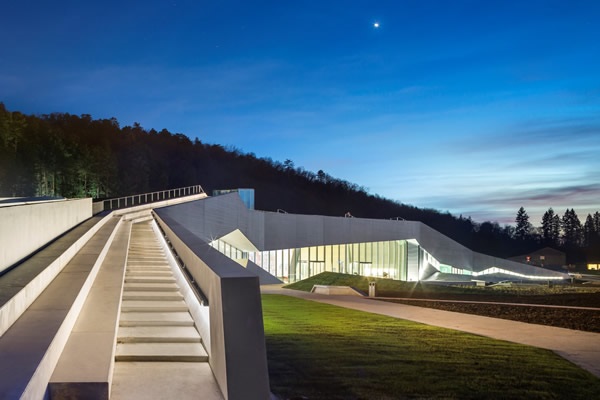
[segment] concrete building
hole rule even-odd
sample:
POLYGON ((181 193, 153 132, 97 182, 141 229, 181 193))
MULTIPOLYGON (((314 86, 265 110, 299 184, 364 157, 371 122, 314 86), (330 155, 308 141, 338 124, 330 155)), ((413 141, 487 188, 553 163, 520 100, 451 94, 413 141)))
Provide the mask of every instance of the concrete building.
POLYGON ((548 281, 567 279, 568 275, 519 262, 498 258, 475 252, 420 222, 336 217, 267 212, 248 209, 236 193, 232 193, 161 209, 157 213, 185 225, 192 233, 232 259, 254 271, 264 271, 284 282, 294 282, 325 271, 380 277, 407 281, 536 280, 548 281))

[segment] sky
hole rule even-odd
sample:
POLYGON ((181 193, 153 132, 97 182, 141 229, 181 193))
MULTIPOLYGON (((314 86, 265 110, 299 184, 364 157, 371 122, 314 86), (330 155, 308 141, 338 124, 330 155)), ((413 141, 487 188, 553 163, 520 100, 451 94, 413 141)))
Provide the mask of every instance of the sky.
POLYGON ((542 214, 550 207, 560 214, 573 207, 582 221, 600 208, 600 1, 423 0, 181 1, 63 1, 19 0, 4 3, 0 15, 0 101, 10 110, 33 114, 63 112, 118 119, 122 127, 138 121, 145 129, 163 129, 283 162, 287 159, 308 170, 324 172, 367 188, 369 192, 408 204, 501 223, 513 223, 518 209, 525 206, 532 223, 539 227, 542 214))

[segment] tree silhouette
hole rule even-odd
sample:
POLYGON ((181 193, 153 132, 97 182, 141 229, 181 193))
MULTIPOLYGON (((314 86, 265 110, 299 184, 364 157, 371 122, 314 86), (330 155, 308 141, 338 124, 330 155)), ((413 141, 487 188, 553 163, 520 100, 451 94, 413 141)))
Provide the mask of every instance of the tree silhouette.
POLYGON ((582 228, 581 223, 577 215, 573 209, 567 209, 564 214, 562 218, 563 244, 567 247, 576 247, 580 245, 582 240, 582 228))
POLYGON ((541 230, 542 240, 545 245, 550 246, 557 246, 560 235, 560 217, 554 213, 554 209, 550 208, 543 214, 542 221, 541 230))
POLYGON ((524 240, 528 238, 531 233, 532 227, 529 221, 529 217, 527 213, 524 208, 525 207, 520 207, 517 213, 516 219, 515 220, 516 224, 515 231, 515 237, 519 240, 524 240))

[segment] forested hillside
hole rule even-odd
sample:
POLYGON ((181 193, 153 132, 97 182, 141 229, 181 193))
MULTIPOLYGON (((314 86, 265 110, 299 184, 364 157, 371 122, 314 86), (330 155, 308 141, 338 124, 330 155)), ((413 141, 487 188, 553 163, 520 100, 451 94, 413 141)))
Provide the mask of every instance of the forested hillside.
MULTIPOLYGON (((0 197, 29 196, 54 196, 107 198, 200 184, 209 194, 215 189, 246 187, 255 188, 257 209, 272 210, 282 209, 292 213, 343 216, 347 211, 357 217, 417 220, 421 221, 474 250, 502 257, 525 253, 547 243, 568 250, 571 261, 582 262, 584 251, 592 243, 548 243, 543 235, 530 228, 523 235, 510 226, 500 227, 497 223, 487 222, 478 225, 469 218, 457 217, 431 209, 422 209, 370 194, 362 187, 333 177, 323 171, 315 173, 296 166, 290 159, 280 162, 212 144, 206 144, 197 139, 193 141, 183 134, 173 134, 166 130, 147 130, 138 125, 120 127, 116 119, 92 119, 90 115, 79 116, 60 113, 37 116, 8 111, 0 102, 0 197)), ((595 233, 600 237, 600 226, 595 233)))

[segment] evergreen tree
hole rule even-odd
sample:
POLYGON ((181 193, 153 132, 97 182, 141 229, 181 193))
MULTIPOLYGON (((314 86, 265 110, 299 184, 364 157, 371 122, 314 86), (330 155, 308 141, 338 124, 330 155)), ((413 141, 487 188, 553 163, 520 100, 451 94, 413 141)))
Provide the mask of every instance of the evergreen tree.
POLYGON ((598 234, 600 237, 600 212, 596 211, 593 216, 594 224, 594 228, 595 230, 598 234))
POLYGON ((581 245, 582 233, 582 228, 581 223, 577 215, 573 209, 567 209, 565 213, 562 218, 563 242, 564 246, 569 247, 576 247, 581 245))
POLYGON ((556 246, 558 243, 560 224, 560 220, 551 207, 543 214, 542 220, 541 233, 544 244, 551 246, 556 246))
POLYGON ((557 245, 561 244, 560 243, 561 229, 561 219, 559 215, 555 214, 553 218, 552 229, 552 235, 554 242, 557 245))
POLYGON ((529 221, 529 217, 527 213, 524 208, 525 207, 520 207, 515 220, 516 224, 515 231, 515 237, 520 240, 524 240, 528 238, 531 233, 532 229, 532 225, 529 221))
POLYGON ((591 246, 592 244, 595 240, 597 233, 595 226, 594 219, 591 214, 588 214, 585 222, 583 227, 584 245, 585 246, 591 246))

